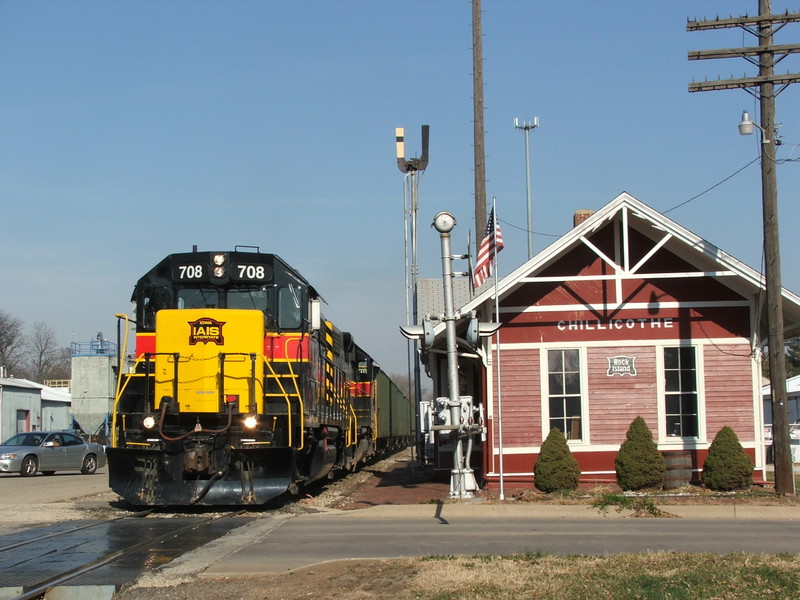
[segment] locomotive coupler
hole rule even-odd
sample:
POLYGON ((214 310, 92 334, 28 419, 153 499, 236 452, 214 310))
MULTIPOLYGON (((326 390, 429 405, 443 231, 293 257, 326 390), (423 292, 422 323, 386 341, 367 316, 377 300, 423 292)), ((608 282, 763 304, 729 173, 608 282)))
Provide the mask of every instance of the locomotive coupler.
POLYGON ((206 472, 210 465, 210 454, 201 446, 195 446, 190 448, 186 448, 184 452, 184 470, 193 473, 197 473, 206 472))

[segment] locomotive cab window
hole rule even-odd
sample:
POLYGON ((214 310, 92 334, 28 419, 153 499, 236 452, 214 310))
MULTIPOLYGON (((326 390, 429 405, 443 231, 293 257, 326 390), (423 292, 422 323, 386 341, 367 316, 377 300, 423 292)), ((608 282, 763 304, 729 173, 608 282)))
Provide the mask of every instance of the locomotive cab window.
POLYGON ((206 288, 183 288, 178 293, 178 309, 206 308, 216 308, 220 307, 219 290, 206 288))
POLYGON ((302 309, 304 296, 300 286, 294 286, 291 284, 286 287, 280 288, 278 294, 279 305, 278 324, 279 328, 284 329, 299 329, 302 323, 303 313, 302 309))
POLYGON ((155 328, 155 316, 157 312, 163 309, 171 308, 170 303, 171 294, 169 288, 162 286, 158 286, 145 289, 139 295, 135 290, 132 300, 135 304, 134 312, 137 314, 137 318, 145 331, 153 331, 155 328))
POLYGON ((272 311, 272 288, 261 287, 263 288, 235 289, 229 290, 227 294, 227 308, 234 309, 255 309, 266 313, 272 311))

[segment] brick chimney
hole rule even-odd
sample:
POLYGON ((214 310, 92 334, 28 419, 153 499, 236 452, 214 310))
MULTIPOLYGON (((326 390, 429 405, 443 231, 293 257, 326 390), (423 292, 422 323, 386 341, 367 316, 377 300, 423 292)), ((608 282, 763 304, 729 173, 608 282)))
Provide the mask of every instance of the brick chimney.
POLYGON ((576 227, 593 215, 595 211, 591 209, 579 209, 574 213, 573 220, 573 227, 576 227))

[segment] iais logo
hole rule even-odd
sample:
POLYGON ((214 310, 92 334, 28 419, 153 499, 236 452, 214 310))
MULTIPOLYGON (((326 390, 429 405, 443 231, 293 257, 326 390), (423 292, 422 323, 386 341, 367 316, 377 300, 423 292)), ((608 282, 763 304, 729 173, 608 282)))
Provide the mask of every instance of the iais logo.
POLYGON ((206 344, 210 342, 220 345, 224 345, 223 327, 226 322, 220 322, 214 319, 208 318, 202 318, 188 323, 190 327, 189 345, 195 345, 199 343, 206 344))

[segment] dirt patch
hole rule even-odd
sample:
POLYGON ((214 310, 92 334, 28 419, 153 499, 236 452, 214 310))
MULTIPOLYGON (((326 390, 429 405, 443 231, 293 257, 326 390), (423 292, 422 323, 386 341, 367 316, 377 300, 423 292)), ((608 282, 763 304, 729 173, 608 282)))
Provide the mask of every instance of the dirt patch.
POLYGON ((154 598, 169 600, 239 600, 268 598, 272 600, 305 600, 316 597, 368 600, 398 599, 402 597, 408 581, 416 571, 419 562, 411 559, 398 559, 381 561, 338 561, 301 569, 284 574, 261 577, 223 579, 195 581, 168 588, 141 587, 121 591, 113 598, 125 600, 150 600, 154 598))

